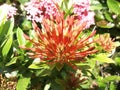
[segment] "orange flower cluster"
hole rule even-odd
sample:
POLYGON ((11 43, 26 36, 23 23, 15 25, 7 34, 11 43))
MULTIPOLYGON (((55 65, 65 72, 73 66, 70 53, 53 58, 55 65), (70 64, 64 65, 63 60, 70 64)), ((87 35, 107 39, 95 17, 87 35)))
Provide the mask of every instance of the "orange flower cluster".
POLYGON ((113 40, 111 39, 109 34, 102 34, 104 35, 99 35, 99 40, 98 38, 97 42, 101 47, 102 45, 103 50, 107 51, 108 52, 112 50, 114 46, 113 40))
POLYGON ((63 64, 65 63, 71 66, 73 66, 73 61, 82 61, 84 57, 89 56, 87 55, 92 54, 96 52, 97 50, 94 49, 94 47, 90 47, 90 45, 94 42, 89 42, 89 39, 93 37, 96 32, 97 31, 93 31, 88 37, 84 37, 81 34, 83 30, 85 27, 86 23, 84 23, 80 24, 79 21, 78 21, 74 19, 76 17, 72 16, 68 16, 67 18, 64 18, 64 14, 62 13, 61 13, 56 17, 55 21, 53 18, 49 19, 44 19, 42 23, 42 29, 41 29, 37 26, 35 22, 33 22, 33 27, 36 33, 37 39, 30 39, 26 34, 25 37, 26 39, 33 43, 33 47, 29 48, 24 46, 20 46, 24 49, 29 50, 31 51, 28 53, 31 58, 39 58, 44 61, 51 63, 59 63, 63 64), (81 35, 82 37, 80 37, 81 35))

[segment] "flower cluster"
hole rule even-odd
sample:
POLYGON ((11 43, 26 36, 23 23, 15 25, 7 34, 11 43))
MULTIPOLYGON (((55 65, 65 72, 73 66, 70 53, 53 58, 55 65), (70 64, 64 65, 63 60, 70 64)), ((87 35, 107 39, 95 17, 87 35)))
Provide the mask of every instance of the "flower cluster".
POLYGON ((36 33, 37 37, 37 39, 31 39, 26 35, 25 34, 26 39, 33 43, 33 47, 29 48, 28 48, 24 46, 20 46, 24 49, 32 51, 33 52, 27 53, 29 54, 31 58, 40 58, 41 61, 46 61, 52 63, 58 63, 56 62, 63 64, 65 63, 71 66, 74 66, 72 62, 77 61, 82 61, 84 57, 88 56, 88 55, 96 52, 97 51, 93 49, 95 48, 90 46, 93 42, 89 42, 89 39, 93 37, 95 33, 95 31, 92 32, 91 35, 86 37, 85 35, 81 35, 81 39, 79 36, 82 32, 84 28, 86 25, 86 23, 80 24, 78 19, 77 21, 74 16, 69 16, 66 18, 64 18, 64 14, 62 13, 58 13, 61 15, 57 15, 56 19, 46 19, 44 18, 42 22, 42 29, 38 29, 40 28, 33 22, 33 27, 36 33))
MULTIPOLYGON (((61 1, 60 0, 56 1, 58 0, 39 0, 41 1, 37 0, 31 0, 30 2, 26 3, 25 8, 25 9, 27 12, 27 17, 29 20, 33 20, 37 22, 42 22, 42 19, 45 18, 50 18, 50 16, 52 16, 56 17, 57 14, 58 16, 58 9, 56 5, 60 4, 58 5, 60 5, 61 1)), ((86 27, 84 28, 89 28, 91 24, 94 24, 94 13, 92 12, 90 12, 90 0, 73 0, 75 1, 70 1, 68 2, 72 4, 71 5, 73 8, 73 13, 76 14, 77 19, 79 19, 80 23, 86 22, 86 27)))
POLYGON ((98 41, 97 39, 97 43, 101 46, 102 46, 103 50, 108 51, 106 52, 112 51, 113 47, 114 49, 114 44, 112 39, 111 39, 109 34, 105 33, 107 34, 99 35, 98 41))
POLYGON ((8 20, 9 18, 13 18, 15 16, 13 15, 17 15, 16 14, 17 9, 16 8, 12 6, 7 4, 4 4, 0 6, 1 9, 4 10, 4 11, 7 15, 8 20))
POLYGON ((51 0, 39 0, 41 1, 37 0, 31 0, 31 1, 25 4, 25 9, 27 12, 27 17, 30 21, 31 20, 38 22, 42 22, 43 18, 50 18, 50 16, 54 16, 55 18, 57 11, 58 13, 57 8, 58 7, 54 4, 56 3, 51 0))
POLYGON ((78 15, 76 15, 77 17, 80 21, 80 23, 87 22, 86 27, 87 28, 91 27, 89 26, 93 24, 94 24, 94 14, 95 16, 94 12, 90 12, 90 0, 74 0, 74 8, 73 12, 78 15))

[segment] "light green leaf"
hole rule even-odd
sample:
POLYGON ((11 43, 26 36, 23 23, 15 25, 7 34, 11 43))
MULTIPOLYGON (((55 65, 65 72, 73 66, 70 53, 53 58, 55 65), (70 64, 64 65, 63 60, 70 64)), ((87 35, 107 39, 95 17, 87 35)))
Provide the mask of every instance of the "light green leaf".
POLYGON ((94 59, 93 60, 105 63, 114 63, 116 62, 111 59, 112 58, 107 58, 109 57, 105 54, 103 53, 96 55, 94 59))
POLYGON ((5 65, 7 66, 11 66, 9 65, 15 64, 18 58, 19 57, 16 57, 12 58, 12 60, 5 65))
POLYGON ((115 76, 111 76, 105 77, 105 78, 100 81, 106 83, 108 82, 115 81, 120 81, 120 76, 117 76, 113 75, 115 76))
POLYGON ((114 82, 111 82, 110 85, 110 90, 116 90, 116 86, 114 82))
POLYGON ((17 28, 17 38, 19 45, 25 45, 26 43, 25 36, 24 38, 23 31, 19 28, 17 28))
POLYGON ((45 64, 33 64, 35 63, 31 64, 28 68, 33 69, 49 69, 49 66, 45 64))
POLYGON ((116 14, 120 14, 120 3, 118 1, 114 0, 107 0, 107 4, 110 10, 116 14))
POLYGON ((17 85, 16 90, 27 90, 28 84, 29 86, 30 80, 32 78, 28 77, 23 77, 19 78, 17 85))
POLYGON ((10 23, 9 29, 8 30, 7 35, 10 35, 11 34, 14 27, 14 18, 9 21, 10 23))
POLYGON ((21 3, 24 4, 24 3, 30 1, 28 0, 17 0, 21 3))
POLYGON ((11 47, 13 40, 13 38, 11 34, 10 36, 3 47, 2 52, 3 57, 4 56, 8 56, 7 55, 11 47))
POLYGON ((112 17, 111 17, 110 13, 106 12, 104 12, 105 17, 108 21, 113 22, 112 17))
POLYGON ((91 3, 90 10, 101 10, 103 7, 101 3, 97 0, 92 0, 91 3))
MULTIPOLYGON (((8 34, 7 34, 9 30, 11 22, 9 21, 11 20, 7 21, 0 27, 0 41, 3 41, 7 36, 8 38, 8 34)), ((10 32, 9 36, 11 34, 10 32)))

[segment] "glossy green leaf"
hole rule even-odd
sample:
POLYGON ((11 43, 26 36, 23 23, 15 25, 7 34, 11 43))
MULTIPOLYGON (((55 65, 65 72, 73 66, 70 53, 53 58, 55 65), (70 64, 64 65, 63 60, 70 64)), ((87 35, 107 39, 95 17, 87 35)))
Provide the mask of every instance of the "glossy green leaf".
POLYGON ((15 64, 18 58, 16 57, 15 57, 11 59, 12 60, 5 65, 7 66, 11 66, 9 65, 15 64))
POLYGON ((2 55, 4 56, 8 56, 7 55, 11 47, 13 40, 12 34, 8 39, 3 47, 2 51, 2 55))
POLYGON ((17 40, 20 46, 21 45, 25 45, 26 43, 25 36, 24 38, 23 31, 19 28, 17 28, 17 40))
POLYGON ((23 77, 19 78, 17 85, 16 90, 27 90, 28 84, 29 86, 30 80, 32 78, 28 77, 23 77))
POLYGON ((119 2, 116 0, 107 0, 107 4, 110 10, 116 14, 120 14, 120 2, 119 2))
POLYGON ((103 53, 96 55, 94 59, 93 60, 105 63, 115 63, 115 61, 110 58, 107 58, 109 57, 105 54, 103 53))

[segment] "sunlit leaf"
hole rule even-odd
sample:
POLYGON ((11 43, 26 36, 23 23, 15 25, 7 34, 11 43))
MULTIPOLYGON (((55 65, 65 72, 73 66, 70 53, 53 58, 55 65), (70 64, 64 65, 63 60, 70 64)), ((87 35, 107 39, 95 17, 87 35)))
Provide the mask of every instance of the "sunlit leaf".
POLYGON ((46 69, 44 68, 48 69, 50 67, 48 65, 44 64, 33 64, 35 63, 31 64, 28 68, 33 69, 46 69))
POLYGON ((103 53, 96 55, 94 59, 93 60, 105 63, 114 63, 116 62, 111 59, 112 58, 107 58, 109 57, 105 54, 103 53))
POLYGON ((111 17, 110 13, 106 12, 104 12, 105 17, 108 21, 113 22, 112 17, 111 17))
POLYGON ((120 14, 120 2, 119 2, 116 0, 107 0, 107 4, 110 10, 116 14, 120 14))
POLYGON ((26 41, 24 37, 23 32, 20 28, 17 28, 17 38, 19 45, 25 45, 26 41))
POLYGON ((11 59, 12 60, 5 65, 7 66, 11 66, 9 65, 15 64, 18 58, 16 57, 15 57, 11 59))
POLYGON ((120 76, 110 76, 106 77, 100 81, 106 83, 112 81, 120 81, 120 76))
POLYGON ((11 47, 13 40, 12 34, 8 39, 3 47, 2 51, 2 55, 4 56, 8 56, 7 55, 11 47))
POLYGON ((103 7, 101 3, 97 0, 91 0, 91 4, 90 9, 93 10, 101 10, 103 7))
POLYGON ((19 78, 17 85, 16 90, 27 90, 28 84, 29 86, 30 80, 32 78, 28 77, 23 77, 19 78))

